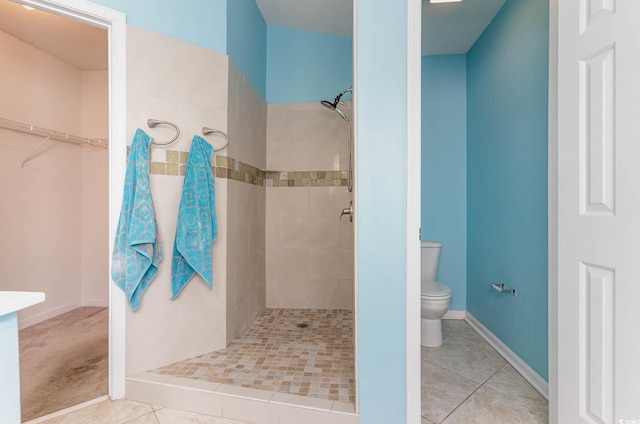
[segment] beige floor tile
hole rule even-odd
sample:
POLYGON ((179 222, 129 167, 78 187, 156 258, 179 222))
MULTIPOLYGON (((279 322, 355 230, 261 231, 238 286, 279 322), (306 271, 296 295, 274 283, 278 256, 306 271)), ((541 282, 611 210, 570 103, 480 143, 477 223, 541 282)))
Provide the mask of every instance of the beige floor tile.
POLYGON ((159 424, 159 422, 155 414, 153 412, 151 413, 138 418, 137 418, 122 424, 159 424))
POLYGON ((485 387, 481 387, 448 417, 442 424, 470 424, 468 423, 491 424, 497 423, 504 424, 546 424, 548 421, 546 409, 532 407, 526 403, 508 397, 491 389, 485 387))
POLYGON ((215 417, 167 408, 164 408, 155 412, 158 419, 159 424, 173 424, 177 423, 184 424, 245 424, 245 422, 223 418, 215 417))
POLYGON ((480 383, 474 382, 449 371, 445 370, 427 362, 422 361, 422 416, 427 418, 437 423, 441 422, 452 411, 457 407, 479 387, 480 383))
POLYGON ((430 348, 422 347, 422 359, 437 366, 479 383, 483 383, 505 365, 506 361, 467 324, 460 320, 443 320, 443 334, 444 344, 437 348, 430 348))
POLYGON ((537 407, 548 404, 547 400, 525 380, 511 365, 507 364, 486 383, 485 386, 510 397, 537 407))
POLYGON ((473 343, 479 342, 486 343, 486 342, 468 323, 463 320, 442 320, 443 332, 443 337, 456 339, 457 340, 464 340, 473 343))
POLYGON ((105 401, 95 404, 86 407, 46 421, 42 424, 119 424, 126 423, 154 412, 150 405, 142 403, 123 400, 116 401, 106 400, 105 401))
POLYGON ((524 423, 548 423, 548 402, 472 328, 463 320, 443 320, 443 331, 444 345, 439 348, 422 348, 422 406, 423 424, 440 423, 446 424, 465 423, 493 424, 524 423), (467 393, 461 404, 459 398, 467 393))

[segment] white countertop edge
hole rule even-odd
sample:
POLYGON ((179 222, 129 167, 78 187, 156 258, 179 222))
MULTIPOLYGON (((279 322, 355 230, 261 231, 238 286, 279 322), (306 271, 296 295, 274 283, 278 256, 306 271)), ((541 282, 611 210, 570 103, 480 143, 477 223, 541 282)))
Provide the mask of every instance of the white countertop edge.
POLYGON ((41 292, 28 292, 6 291, 0 291, 0 316, 15 312, 39 303, 44 302, 45 298, 45 293, 41 292))

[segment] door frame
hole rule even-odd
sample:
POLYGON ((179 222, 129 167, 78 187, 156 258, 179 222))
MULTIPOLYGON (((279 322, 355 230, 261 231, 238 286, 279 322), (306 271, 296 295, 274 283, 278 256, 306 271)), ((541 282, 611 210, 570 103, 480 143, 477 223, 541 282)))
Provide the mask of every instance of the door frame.
POLYGON ((558 142, 558 8, 558 0, 549 0, 549 43, 548 106, 548 355, 549 401, 549 424, 558 424, 558 312, 557 293, 558 247, 558 160, 557 156, 558 142))
POLYGON ((406 360, 407 376, 406 374, 407 424, 421 424, 421 339, 420 282, 421 250, 420 237, 421 215, 421 106, 422 102, 421 83, 421 38, 422 2, 407 0, 407 68, 407 105, 406 188, 407 192, 406 219, 406 360))
MULTIPOLYGON (((108 30, 109 131, 109 252, 113 252, 113 244, 119 213, 119 208, 123 193, 123 181, 125 176, 126 162, 126 14, 83 0, 13 0, 15 2, 104 29, 108 30)), ((115 289, 110 279, 104 283, 109 285, 109 396, 113 399, 123 398, 125 391, 125 336, 126 300, 123 294, 115 289)), ((111 269, 111 255, 108 262, 111 269)))
MULTIPOLYGON (((421 77, 420 69, 421 15, 421 3, 407 0, 407 127, 408 131, 407 148, 407 309, 406 319, 407 339, 406 353, 407 357, 407 423, 419 423, 420 399, 420 380, 421 368, 419 342, 419 302, 416 309, 414 300, 419 298, 419 255, 420 251, 414 245, 415 232, 412 226, 416 221, 420 225, 420 159, 421 129, 420 107, 421 77), (418 346, 416 355, 416 339, 418 346)), ((557 114, 558 94, 558 0, 549 0, 549 52, 548 75, 548 351, 549 373, 549 424, 558 424, 558 390, 557 367, 558 362, 557 341, 558 306, 557 302, 558 234, 557 218, 558 212, 557 200, 558 178, 557 173, 558 119, 557 114)))

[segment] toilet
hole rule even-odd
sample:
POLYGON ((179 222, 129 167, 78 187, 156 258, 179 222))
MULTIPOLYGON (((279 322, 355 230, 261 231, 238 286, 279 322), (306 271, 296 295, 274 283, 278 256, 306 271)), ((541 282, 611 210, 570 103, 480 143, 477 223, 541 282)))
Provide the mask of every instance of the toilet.
POLYGON ((440 242, 432 241, 422 241, 421 246, 421 345, 427 347, 440 347, 443 343, 441 319, 448 310, 451 304, 451 289, 443 283, 436 281, 440 252, 442 245, 440 242))

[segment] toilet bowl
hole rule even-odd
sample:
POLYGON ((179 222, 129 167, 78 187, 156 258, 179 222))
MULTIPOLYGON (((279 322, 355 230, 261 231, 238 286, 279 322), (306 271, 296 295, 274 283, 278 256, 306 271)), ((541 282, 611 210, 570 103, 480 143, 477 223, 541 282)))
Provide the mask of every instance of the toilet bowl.
POLYGON ((440 347, 443 343, 441 319, 450 307, 452 298, 451 289, 443 283, 436 281, 437 271, 442 244, 438 242, 428 241, 422 241, 421 252, 421 345, 427 347, 440 347))
POLYGON ((451 291, 449 287, 437 281, 423 280, 421 283, 421 345, 427 347, 440 347, 443 343, 441 319, 448 310, 451 304, 451 291))

